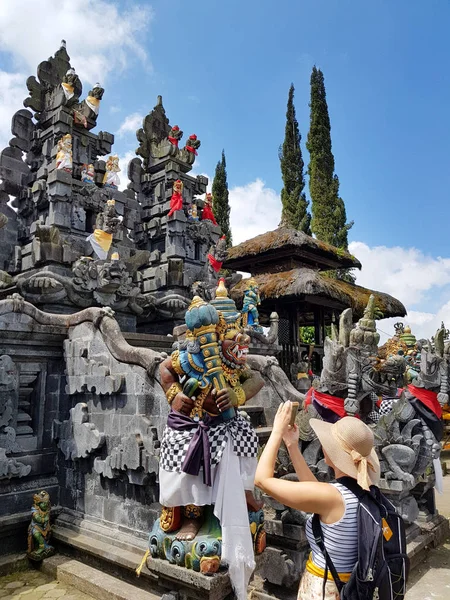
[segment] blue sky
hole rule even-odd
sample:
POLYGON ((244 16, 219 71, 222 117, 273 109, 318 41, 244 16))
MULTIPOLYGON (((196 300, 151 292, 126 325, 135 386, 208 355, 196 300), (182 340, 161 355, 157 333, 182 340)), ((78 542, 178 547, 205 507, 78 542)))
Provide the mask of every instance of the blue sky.
POLYGON ((324 71, 332 129, 333 149, 348 217, 356 222, 350 233, 353 251, 361 258, 364 267, 358 282, 397 295, 408 307, 413 325, 433 327, 441 317, 450 320, 450 255, 448 239, 450 172, 449 60, 450 56, 450 7, 447 0, 377 0, 369 3, 356 0, 292 0, 276 3, 269 0, 229 0, 220 3, 209 0, 153 0, 141 2, 98 0, 42 0, 41 15, 28 10, 34 0, 2 0, 0 7, 0 141, 6 142, 5 124, 23 98, 25 76, 35 72, 36 64, 55 51, 61 38, 65 38, 72 62, 85 84, 85 93, 98 78, 106 88, 98 126, 116 134, 116 151, 124 158, 137 146, 133 132, 141 117, 154 106, 157 94, 162 94, 169 119, 188 135, 195 132, 202 141, 196 172, 212 176, 223 147, 226 152, 232 204, 232 221, 238 240, 276 226, 279 221, 281 180, 277 149, 283 139, 287 96, 291 81, 296 87, 295 101, 306 165, 309 160, 305 145, 309 124, 309 77, 314 63, 324 71))

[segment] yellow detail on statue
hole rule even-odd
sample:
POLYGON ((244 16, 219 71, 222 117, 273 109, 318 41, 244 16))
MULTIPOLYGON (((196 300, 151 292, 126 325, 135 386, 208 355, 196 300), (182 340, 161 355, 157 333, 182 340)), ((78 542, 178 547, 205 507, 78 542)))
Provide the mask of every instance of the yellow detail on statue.
POLYGON ((168 402, 170 406, 178 393, 182 392, 182 388, 181 384, 177 383, 173 383, 170 387, 166 392, 166 397, 168 401, 168 402))
POLYGON ((246 395, 244 390, 241 386, 237 385, 233 390, 236 395, 237 399, 237 406, 242 406, 245 404, 246 400, 246 395))

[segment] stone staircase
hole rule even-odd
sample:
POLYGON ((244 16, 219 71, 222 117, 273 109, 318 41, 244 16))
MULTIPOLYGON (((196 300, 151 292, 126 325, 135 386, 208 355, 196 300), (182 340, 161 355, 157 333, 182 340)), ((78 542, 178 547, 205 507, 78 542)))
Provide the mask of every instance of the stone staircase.
POLYGON ((238 410, 247 414, 250 418, 252 424, 255 429, 258 436, 260 446, 263 446, 267 441, 272 431, 272 427, 267 426, 267 424, 263 407, 258 405, 245 405, 238 410))

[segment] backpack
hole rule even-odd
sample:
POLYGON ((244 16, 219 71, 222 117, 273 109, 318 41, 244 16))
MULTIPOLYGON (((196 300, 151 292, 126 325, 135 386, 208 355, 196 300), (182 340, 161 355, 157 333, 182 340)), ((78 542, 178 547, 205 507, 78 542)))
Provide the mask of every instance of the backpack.
POLYGON ((324 593, 329 570, 338 588, 341 600, 403 600, 406 592, 406 584, 409 572, 409 560, 407 556, 405 526, 402 519, 391 502, 374 485, 368 493, 360 487, 354 479, 346 477, 336 480, 356 495, 359 501, 357 513, 358 533, 358 559, 347 584, 341 581, 324 545, 324 538, 319 515, 315 514, 312 520, 312 528, 315 541, 324 555, 326 564, 324 580, 324 593))

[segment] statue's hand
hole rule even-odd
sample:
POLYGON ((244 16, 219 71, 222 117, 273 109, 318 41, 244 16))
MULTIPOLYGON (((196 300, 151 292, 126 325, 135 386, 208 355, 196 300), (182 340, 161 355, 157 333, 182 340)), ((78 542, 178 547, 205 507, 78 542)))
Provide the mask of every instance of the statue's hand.
POLYGON ((220 412, 224 412, 225 411, 233 406, 233 400, 237 405, 237 399, 235 394, 233 390, 229 388, 225 388, 218 391, 214 389, 212 393, 215 402, 220 412))
POLYGON ((194 400, 190 398, 181 392, 179 392, 175 397, 171 405, 174 410, 183 414, 189 416, 192 411, 194 407, 194 400))

